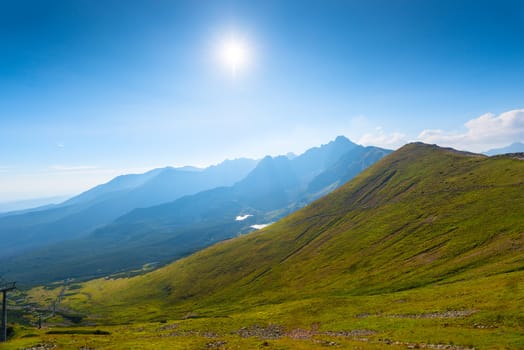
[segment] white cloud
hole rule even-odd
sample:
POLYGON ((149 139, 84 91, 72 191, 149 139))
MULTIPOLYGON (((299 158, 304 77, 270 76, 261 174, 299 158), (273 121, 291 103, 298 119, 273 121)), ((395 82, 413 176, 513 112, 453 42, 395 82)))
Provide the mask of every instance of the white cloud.
POLYGON ((396 149, 403 145, 407 142, 406 135, 401 133, 397 132, 386 134, 382 128, 383 127, 377 127, 374 132, 365 134, 356 142, 366 146, 377 146, 385 148, 396 149))
POLYGON ((247 215, 237 216, 235 220, 238 221, 242 221, 248 218, 249 217, 254 216, 250 214, 245 214, 247 215))
POLYGON ((423 130, 418 136, 418 140, 423 142, 441 145, 469 151, 479 152, 494 148, 506 146, 514 142, 519 142, 524 140, 524 109, 506 111, 498 115, 487 113, 477 118, 470 120, 464 124, 466 130, 461 132, 459 131, 446 131, 438 129, 431 129, 423 130))

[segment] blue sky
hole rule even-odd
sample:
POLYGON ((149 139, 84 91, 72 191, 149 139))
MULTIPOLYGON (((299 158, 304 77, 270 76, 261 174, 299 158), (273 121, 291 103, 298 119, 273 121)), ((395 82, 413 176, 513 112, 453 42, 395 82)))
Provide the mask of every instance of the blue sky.
POLYGON ((524 139, 524 4, 520 1, 447 1, 443 0, 353 1, 102 1, 80 0, 62 1, 0 1, 0 201, 76 193, 123 173, 138 172, 159 166, 209 165, 227 158, 252 157, 301 151, 328 141, 342 134, 357 142, 395 148, 408 141, 419 140, 478 152, 524 139), (251 60, 248 67, 234 77, 217 61, 217 44, 227 36, 237 36, 249 44, 251 60))

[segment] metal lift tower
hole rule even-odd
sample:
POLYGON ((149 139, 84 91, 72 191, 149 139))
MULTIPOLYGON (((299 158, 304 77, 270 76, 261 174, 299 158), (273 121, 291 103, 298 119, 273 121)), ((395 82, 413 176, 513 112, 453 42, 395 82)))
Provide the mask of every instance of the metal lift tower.
POLYGON ((2 306, 2 320, 0 338, 0 342, 4 342, 7 341, 7 292, 15 289, 15 283, 17 282, 8 282, 10 283, 6 283, 0 284, 0 291, 2 292, 3 296, 2 301, 3 299, 2 306))

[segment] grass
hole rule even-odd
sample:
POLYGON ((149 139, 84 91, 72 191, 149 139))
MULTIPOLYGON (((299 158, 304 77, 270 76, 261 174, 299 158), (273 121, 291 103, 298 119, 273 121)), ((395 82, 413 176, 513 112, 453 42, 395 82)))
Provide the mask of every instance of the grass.
MULTIPOLYGON (((524 176, 524 162, 510 157, 482 157, 422 144, 410 144, 385 158, 333 193, 259 232, 220 243, 153 272, 131 278, 97 279, 68 290, 59 307, 84 316, 83 322, 104 325, 111 334, 100 339, 86 335, 81 339, 90 347, 110 349, 176 347, 184 348, 275 349, 325 348, 332 342, 341 348, 401 348, 439 344, 490 349, 524 348, 524 176), (281 326, 285 335, 278 339, 242 338, 237 330, 256 325, 266 327, 272 324, 281 326), (157 321, 164 321, 176 328, 175 336, 165 336, 157 321), (306 339, 296 339, 297 329, 308 330, 306 339), (372 331, 364 336, 358 335, 361 330, 372 331)), ((73 335, 48 335, 40 333, 37 341, 49 341, 66 349, 73 335)), ((32 289, 28 299, 39 304, 57 292, 53 290, 32 289)), ((28 341, 22 333, 11 344, 28 341)))
MULTIPOLYGON (((183 320, 184 316, 169 319, 169 313, 165 314, 167 322, 133 322, 129 324, 109 325, 95 328, 111 332, 102 339, 88 334, 80 334, 86 327, 59 329, 62 334, 48 335, 49 330, 40 331, 38 338, 23 338, 24 331, 34 333, 35 329, 17 330, 18 337, 9 343, 8 349, 17 349, 23 344, 32 344, 49 342, 67 350, 80 342, 91 348, 114 349, 142 348, 153 349, 158 347, 196 349, 205 349, 208 343, 225 341, 227 349, 258 349, 264 341, 268 341, 267 349, 322 349, 330 342, 336 342, 340 348, 396 348, 384 343, 385 339, 399 343, 397 348, 404 348, 411 344, 441 344, 490 349, 523 348, 524 319, 522 312, 524 289, 524 272, 519 271, 453 283, 443 283, 399 292, 366 296, 337 295, 322 296, 273 304, 246 305, 239 303, 235 306, 214 305, 209 307, 196 308, 191 311, 194 316, 183 320), (257 324, 266 327, 271 324, 281 325, 287 334, 279 339, 265 339, 257 337, 243 338, 237 334, 238 330, 257 324), (345 331, 349 333, 358 329, 374 332, 364 336, 329 336, 335 332, 345 331), (303 339, 296 339, 291 336, 296 329, 317 330, 303 339), (468 316, 454 317, 449 313, 458 310, 474 312, 468 316), (67 335, 69 329, 77 335, 67 335)), ((113 321, 133 316, 125 312, 115 315, 113 321)), ((150 310, 144 308, 145 317, 150 310)))

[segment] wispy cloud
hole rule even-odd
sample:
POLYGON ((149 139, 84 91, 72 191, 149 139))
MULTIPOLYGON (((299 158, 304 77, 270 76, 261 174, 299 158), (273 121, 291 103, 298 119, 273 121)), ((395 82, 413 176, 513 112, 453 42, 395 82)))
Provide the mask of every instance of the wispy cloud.
POLYGON ((391 148, 395 149, 401 146, 407 142, 407 139, 405 134, 397 132, 389 133, 384 132, 383 127, 377 127, 374 132, 364 134, 357 142, 357 143, 368 146, 377 146, 387 148, 391 148))
POLYGON ((98 166, 86 165, 52 165, 54 166, 50 166, 50 170, 57 171, 80 171, 95 170, 100 168, 98 166))
POLYGON ((56 143, 56 147, 59 148, 65 148, 65 145, 62 143, 56 143))
POLYGON ((455 148, 478 152, 485 151, 491 148, 505 146, 511 143, 524 140, 524 109, 518 109, 509 111, 496 115, 492 113, 487 113, 465 123, 465 131, 448 131, 437 129, 427 129, 422 131, 418 136, 418 140, 428 143, 432 143, 455 148))
POLYGON ((245 215, 237 216, 235 220, 238 221, 242 221, 252 216, 251 214, 247 214, 245 215))

